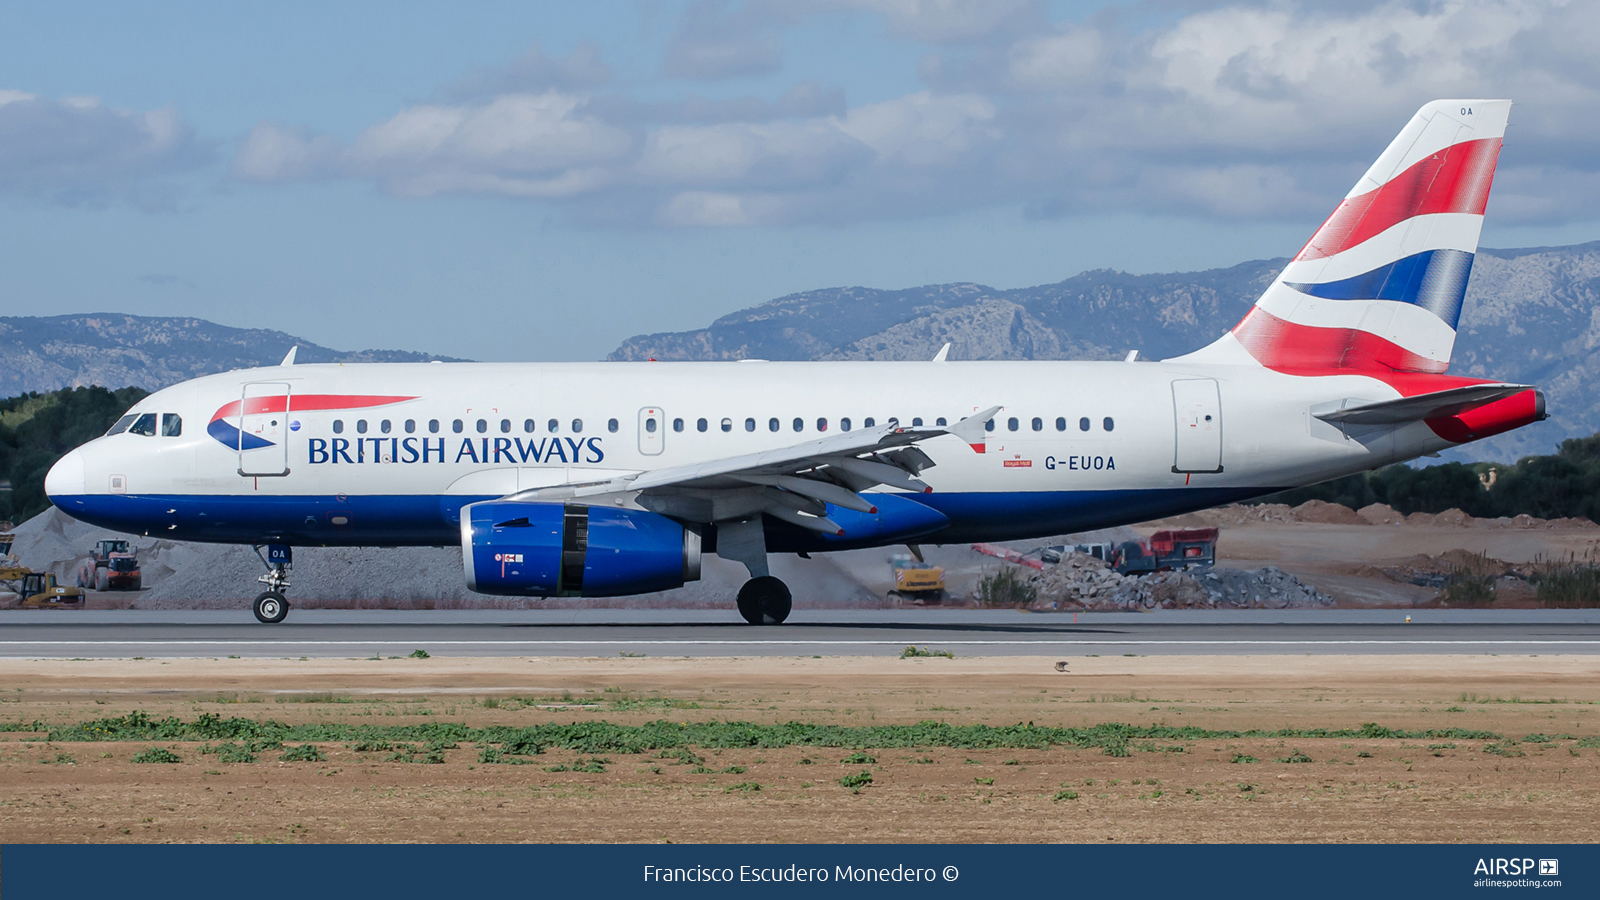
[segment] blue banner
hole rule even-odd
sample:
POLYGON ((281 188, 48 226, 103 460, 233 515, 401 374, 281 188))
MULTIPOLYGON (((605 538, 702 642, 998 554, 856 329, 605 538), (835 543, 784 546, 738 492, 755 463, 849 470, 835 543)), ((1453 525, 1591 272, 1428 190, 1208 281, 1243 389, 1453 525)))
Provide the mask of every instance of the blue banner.
POLYGON ((971 896, 1056 897, 1095 896, 1182 898, 1202 897, 1385 898, 1495 896, 1494 892, 1559 891, 1556 896, 1595 897, 1600 890, 1600 848, 1586 845, 1148 845, 1134 846, 946 845, 249 845, 84 846, 7 844, 0 848, 0 893, 8 900, 88 900, 214 896, 233 900, 378 897, 441 898, 462 896, 699 897, 971 896))

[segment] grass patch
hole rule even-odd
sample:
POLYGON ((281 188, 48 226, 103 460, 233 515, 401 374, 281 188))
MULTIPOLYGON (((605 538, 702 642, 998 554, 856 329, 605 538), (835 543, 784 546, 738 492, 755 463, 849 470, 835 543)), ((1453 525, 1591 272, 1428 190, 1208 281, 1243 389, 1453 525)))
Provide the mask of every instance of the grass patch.
POLYGON ((946 650, 932 651, 926 647, 920 648, 913 645, 907 645, 900 654, 900 658, 904 659, 909 658, 930 658, 934 657, 954 659, 954 653, 946 650))
POLYGON ((873 756, 863 752, 856 752, 840 760, 840 764, 856 765, 875 764, 878 760, 873 756))
POLYGON ((729 793, 740 792, 745 793, 758 792, 762 790, 762 786, 758 783, 754 782, 743 782, 729 786, 724 789, 724 793, 729 793))
POLYGON ((408 658, 423 659, 431 658, 431 655, 426 651, 422 649, 414 649, 408 656, 408 658))
POLYGON ((323 762, 327 760, 326 755, 316 746, 312 744, 304 744, 287 748, 278 757, 279 761, 292 762, 323 762))
POLYGON ((833 747, 856 751, 942 747, 969 750, 1042 750, 1053 746, 1098 749, 1110 756, 1127 756, 1137 740, 1168 743, 1247 739, 1393 739, 1450 741, 1500 741, 1502 734, 1464 729, 1401 730, 1370 723, 1357 728, 1229 731, 1180 726, 1108 723, 1085 727, 959 725, 930 721, 907 725, 844 726, 794 722, 767 724, 738 721, 676 722, 663 719, 633 726, 600 721, 540 725, 475 727, 443 721, 388 725, 324 722, 290 724, 270 719, 224 718, 208 712, 189 721, 173 717, 157 719, 138 711, 125 716, 58 725, 33 722, 11 730, 44 732, 51 742, 162 741, 217 741, 380 744, 421 743, 441 750, 462 741, 495 746, 515 755, 533 755, 555 747, 586 755, 656 752, 656 757, 694 766, 704 761, 689 748, 737 749, 742 748, 833 747))
POLYGON ((566 772, 590 774, 602 774, 607 771, 606 766, 613 763, 612 759, 595 757, 587 759, 580 758, 568 764, 559 764, 555 766, 546 767, 546 772, 566 772))
POLYGON ((1275 761, 1279 763, 1293 764, 1304 763, 1310 763, 1314 760, 1297 748, 1288 756, 1276 758, 1275 761))
POLYGON ((1230 762, 1237 764, 1246 764, 1259 762, 1258 758, 1245 754, 1235 753, 1230 762))
POLYGON ((862 788, 873 783, 873 777, 870 771, 863 770, 857 774, 844 776, 840 780, 840 784, 844 787, 850 790, 852 794, 859 793, 862 788))
POLYGON ((1079 798, 1079 794, 1071 790, 1061 790, 1056 793, 1053 798, 1054 801, 1071 800, 1075 800, 1079 798))
POLYGON ((151 747, 137 753, 131 758, 130 762, 143 764, 164 763, 181 763, 181 757, 167 749, 158 747, 151 747))

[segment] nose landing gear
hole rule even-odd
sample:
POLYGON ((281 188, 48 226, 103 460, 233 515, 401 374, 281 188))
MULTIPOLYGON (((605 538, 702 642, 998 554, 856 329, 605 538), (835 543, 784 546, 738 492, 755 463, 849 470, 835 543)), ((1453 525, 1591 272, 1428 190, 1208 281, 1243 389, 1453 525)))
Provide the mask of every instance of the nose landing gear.
POLYGON ((260 545, 254 548, 268 570, 266 575, 258 577, 258 581, 269 589, 258 595, 253 602, 254 616, 263 624, 275 624, 283 621, 287 615, 289 604, 284 592, 290 585, 287 574, 292 566, 292 549, 285 545, 269 545, 267 554, 262 556, 260 545))

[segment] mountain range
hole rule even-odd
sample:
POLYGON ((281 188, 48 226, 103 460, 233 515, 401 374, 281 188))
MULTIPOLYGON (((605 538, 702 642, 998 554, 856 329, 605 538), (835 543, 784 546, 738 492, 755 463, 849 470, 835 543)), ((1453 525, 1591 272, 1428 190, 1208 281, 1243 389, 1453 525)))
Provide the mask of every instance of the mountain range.
POLYGON ((199 318, 135 316, 108 312, 41 317, 0 317, 0 397, 89 385, 117 388, 134 385, 151 391, 199 376, 239 368, 276 365, 296 345, 298 362, 416 362, 450 358, 405 351, 370 350, 355 352, 332 350, 279 331, 226 327, 199 318))
MULTIPOLYGON (((1095 269, 1054 284, 1002 290, 968 282, 906 289, 833 288, 793 294, 721 317, 702 330, 632 336, 607 357, 614 360, 821 359, 929 360, 946 341, 952 343, 950 359, 1115 359, 1136 348, 1146 360, 1176 356, 1205 345, 1237 322, 1288 260, 1271 258, 1202 272, 1138 275, 1095 269)), ((1545 391, 1552 419, 1456 450, 1455 459, 1511 461, 1529 453, 1550 453, 1563 438, 1590 435, 1600 426, 1600 273, 1600 241, 1574 246, 1507 250, 1479 249, 1470 279, 1450 373, 1537 384, 1545 391)))

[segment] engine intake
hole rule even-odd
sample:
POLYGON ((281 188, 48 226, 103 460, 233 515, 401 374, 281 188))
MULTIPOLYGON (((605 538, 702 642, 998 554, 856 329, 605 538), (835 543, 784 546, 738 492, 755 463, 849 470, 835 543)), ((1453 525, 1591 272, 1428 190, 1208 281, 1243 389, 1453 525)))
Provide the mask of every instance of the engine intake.
POLYGON ((466 585, 472 591, 493 595, 609 597, 667 590, 701 578, 701 535, 670 518, 646 511, 554 503, 491 501, 468 505, 461 513, 461 535, 466 585))

